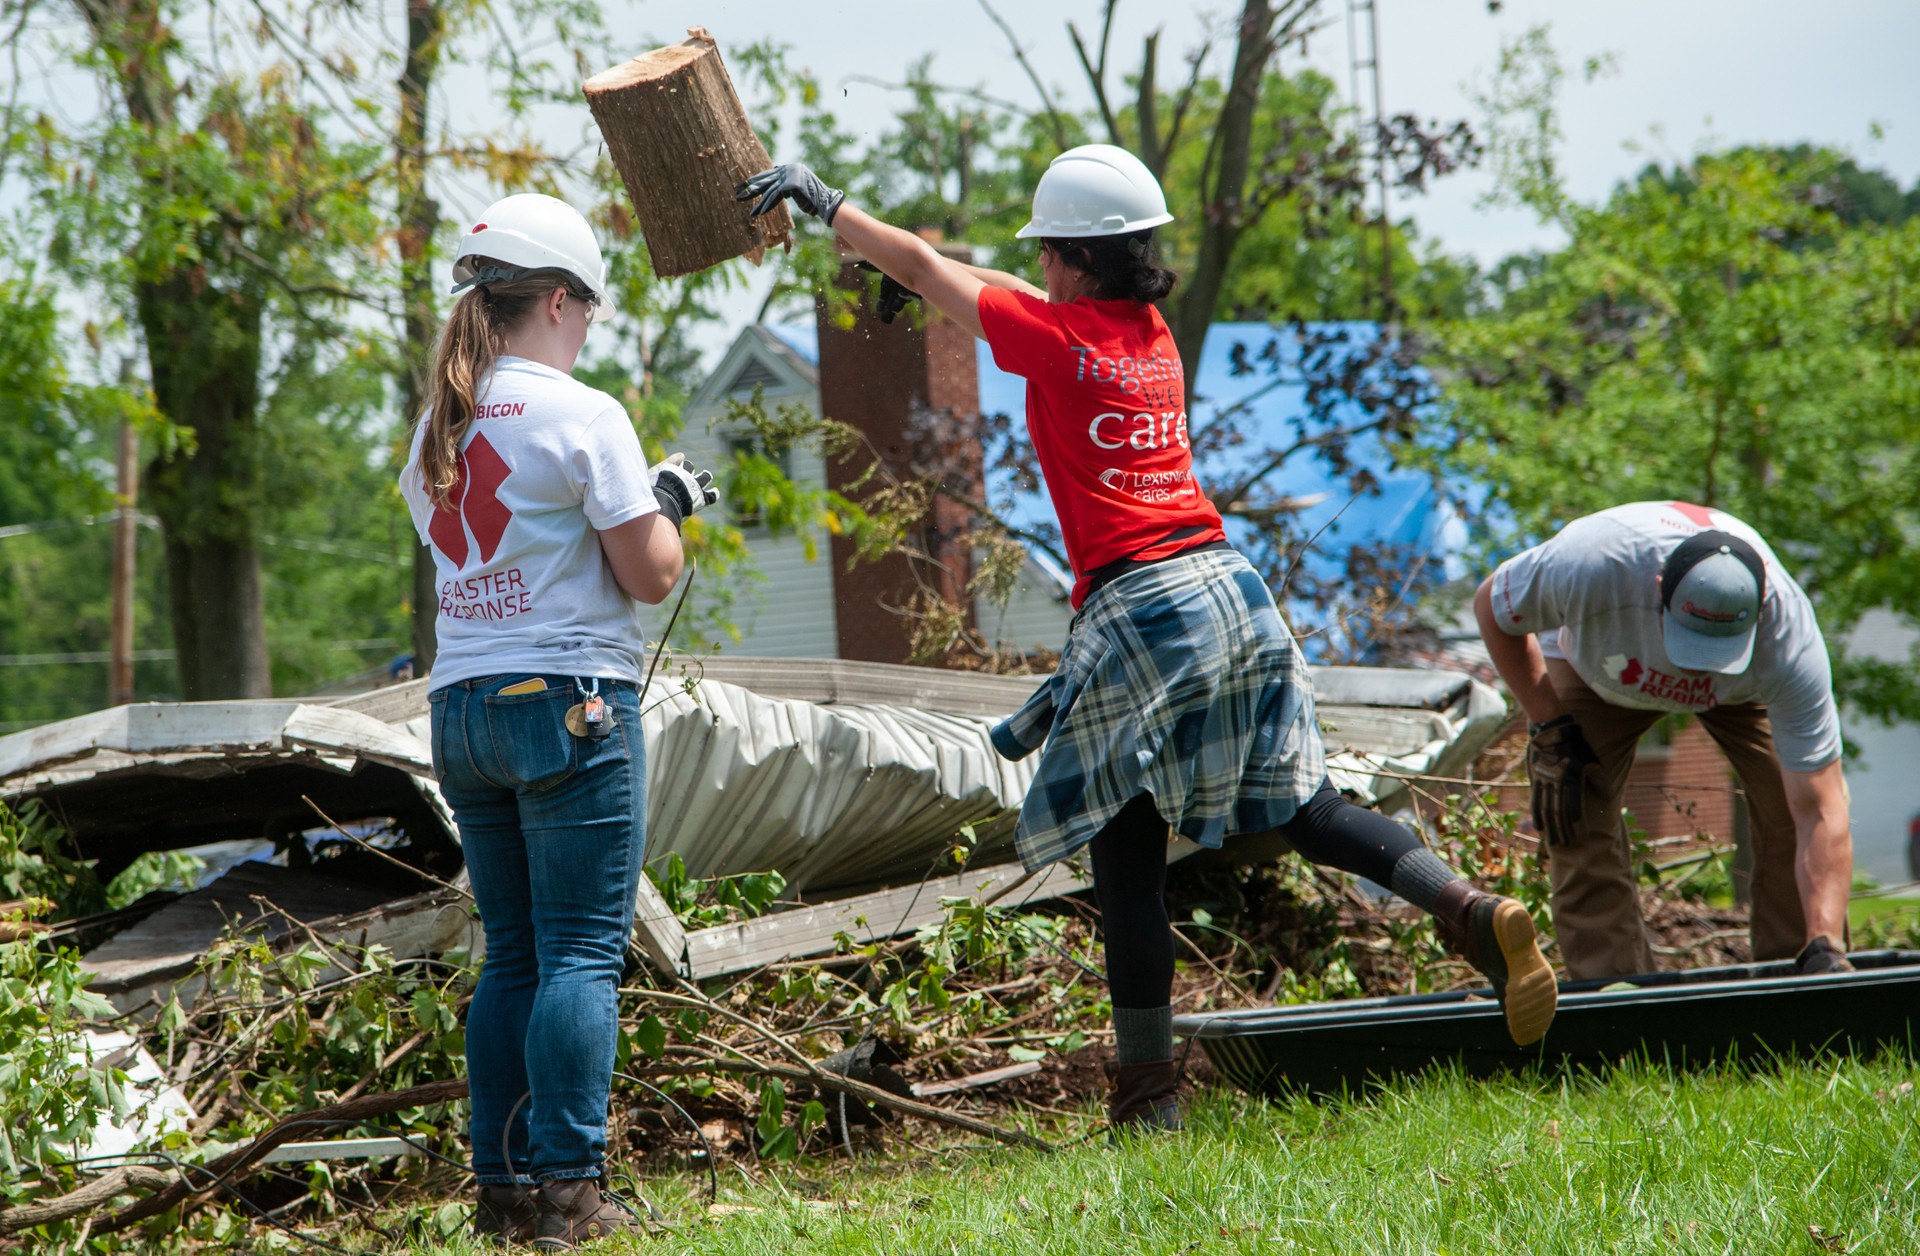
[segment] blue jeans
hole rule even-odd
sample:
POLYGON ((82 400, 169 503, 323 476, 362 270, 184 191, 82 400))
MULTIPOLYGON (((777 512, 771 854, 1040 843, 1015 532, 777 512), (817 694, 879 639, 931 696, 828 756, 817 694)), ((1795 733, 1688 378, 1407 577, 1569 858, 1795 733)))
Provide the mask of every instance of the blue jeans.
POLYGON ((497 691, 531 678, 519 673, 459 681, 430 694, 433 759, 443 795, 453 810, 484 931, 486 955, 466 1025, 474 1173, 482 1185, 598 1176, 605 1156, 607 1109, 617 1041, 617 995, 642 867, 646 802, 645 755, 637 686, 602 678, 598 685, 618 723, 605 739, 576 738, 565 729, 564 714, 580 697, 573 678, 548 676, 545 691, 504 697, 497 691))

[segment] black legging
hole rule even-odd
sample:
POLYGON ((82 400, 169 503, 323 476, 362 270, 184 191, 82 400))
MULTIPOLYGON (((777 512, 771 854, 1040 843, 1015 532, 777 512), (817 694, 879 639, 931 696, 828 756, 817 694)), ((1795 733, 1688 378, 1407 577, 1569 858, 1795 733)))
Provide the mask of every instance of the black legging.
MULTIPOLYGON (((1169 1004, 1175 960, 1173 938, 1164 896, 1168 827, 1145 792, 1130 800, 1094 838, 1090 847, 1096 897, 1101 913, 1112 1002, 1116 1008, 1151 1009, 1169 1004)), ((1416 836, 1398 823, 1346 801, 1328 782, 1322 786, 1279 831, 1303 857, 1389 886, 1398 859, 1422 845, 1416 836)))

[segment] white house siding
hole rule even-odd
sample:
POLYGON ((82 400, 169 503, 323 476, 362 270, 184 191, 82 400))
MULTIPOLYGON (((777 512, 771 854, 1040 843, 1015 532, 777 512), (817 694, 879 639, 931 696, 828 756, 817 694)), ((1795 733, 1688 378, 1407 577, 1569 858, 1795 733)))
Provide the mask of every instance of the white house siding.
MULTIPOLYGON (((763 580, 730 573, 725 586, 734 596, 729 618, 742 635, 740 642, 722 641, 722 652, 775 657, 836 657, 838 652, 830 551, 824 530, 816 536, 816 557, 809 562, 803 540, 792 536, 775 537, 759 526, 744 525, 752 562, 763 580)), ((686 408, 683 445, 693 465, 720 468, 731 461, 727 442, 738 430, 727 425, 728 388, 750 364, 763 382, 762 399, 769 411, 782 404, 797 404, 818 412, 818 388, 810 369, 768 333, 751 326, 743 332, 686 408)), ((810 489, 825 485, 825 463, 816 450, 795 449, 790 470, 795 482, 810 489)), ((718 599, 697 585, 688 598, 694 609, 710 610, 718 599)), ((723 496, 719 516, 732 522, 723 496)), ((743 401, 752 391, 744 388, 737 396, 743 401)))
MULTIPOLYGON (((750 526, 744 529, 761 580, 734 579, 729 583, 736 593, 731 618, 743 637, 725 649, 750 656, 832 658, 838 655, 837 631, 829 538, 823 529, 815 534, 815 554, 810 562, 802 539, 791 536, 772 537, 764 528, 750 526)), ((792 474, 796 483, 815 488, 825 483, 824 462, 816 452, 794 451, 792 474)))
POLYGON ((1024 570, 1017 590, 1004 609, 983 596, 975 599, 975 617, 981 633, 990 644, 1013 647, 1028 652, 1039 650, 1059 651, 1065 641, 1073 612, 1058 582, 1029 561, 1024 570))
MULTIPOLYGON (((1856 868, 1879 879, 1884 884, 1905 883, 1913 878, 1906 859, 1908 825, 1920 809, 1920 726, 1910 723, 1889 726, 1851 711, 1842 711, 1843 735, 1848 747, 1858 753, 1846 763, 1856 868)), ((1885 610, 1868 612, 1848 640, 1850 649, 1887 662, 1908 662, 1920 633, 1907 621, 1885 610)))

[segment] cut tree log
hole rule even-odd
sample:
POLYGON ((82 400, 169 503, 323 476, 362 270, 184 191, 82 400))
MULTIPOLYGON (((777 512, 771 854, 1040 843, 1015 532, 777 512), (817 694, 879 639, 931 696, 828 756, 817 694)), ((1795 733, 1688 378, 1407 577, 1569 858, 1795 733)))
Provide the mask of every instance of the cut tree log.
POLYGON ((750 218, 750 206, 733 199, 736 184, 774 164, 749 123, 712 36, 702 27, 691 27, 688 41, 649 52, 586 80, 584 93, 636 212, 656 273, 663 277, 693 273, 743 254, 758 264, 766 248, 776 243, 790 248, 792 220, 783 204, 759 219, 750 218))

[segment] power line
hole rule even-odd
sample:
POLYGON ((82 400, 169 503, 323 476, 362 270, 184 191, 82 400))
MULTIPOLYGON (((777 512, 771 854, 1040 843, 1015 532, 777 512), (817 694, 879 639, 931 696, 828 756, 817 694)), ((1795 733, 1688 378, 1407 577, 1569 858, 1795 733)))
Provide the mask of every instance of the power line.
MULTIPOLYGON (((80 651, 74 652, 0 655, 0 667, 75 664, 94 664, 112 661, 112 656, 110 651, 80 651)), ((326 643, 326 648, 350 651, 382 650, 396 648, 404 643, 398 638, 374 638, 326 643)), ((134 651, 132 658, 137 662, 176 660, 177 651, 170 649, 134 651)))
MULTIPOLYGON (((403 557, 373 547, 339 542, 263 534, 255 538, 260 544, 271 547, 296 549, 383 563, 400 563, 403 557)), ((117 512, 64 520, 55 520, 0 526, 0 539, 74 527, 88 527, 115 522, 119 516, 117 512)), ((134 517, 140 526, 156 532, 164 531, 159 520, 154 515, 141 512, 134 517)))
MULTIPOLYGON (((111 651, 83 651, 79 652, 0 655, 0 667, 13 666, 32 666, 112 662, 111 651)), ((176 651, 170 649, 135 651, 132 656, 135 662, 154 661, 170 661, 176 659, 176 651)))

